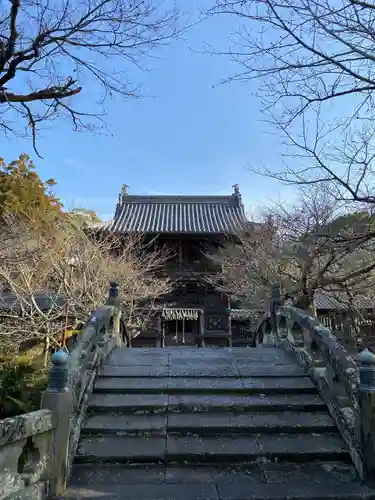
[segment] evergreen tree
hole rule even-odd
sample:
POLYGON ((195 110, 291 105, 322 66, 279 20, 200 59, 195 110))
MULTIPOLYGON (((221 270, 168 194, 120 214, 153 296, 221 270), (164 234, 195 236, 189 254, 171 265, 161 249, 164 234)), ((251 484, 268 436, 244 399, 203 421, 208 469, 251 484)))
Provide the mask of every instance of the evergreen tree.
POLYGON ((18 159, 8 164, 0 157, 0 219, 7 214, 15 215, 23 219, 29 220, 37 224, 39 222, 49 222, 54 218, 63 214, 62 210, 63 206, 59 199, 53 193, 53 187, 57 184, 55 180, 51 178, 45 181, 42 181, 35 168, 36 167, 27 154, 22 154, 18 159))

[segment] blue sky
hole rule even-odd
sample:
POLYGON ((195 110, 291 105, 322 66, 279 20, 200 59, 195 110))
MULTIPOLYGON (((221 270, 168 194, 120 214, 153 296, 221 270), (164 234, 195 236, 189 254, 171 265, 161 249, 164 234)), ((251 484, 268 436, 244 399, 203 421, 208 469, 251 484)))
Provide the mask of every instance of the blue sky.
MULTIPOLYGON (((185 36, 185 41, 179 41, 157 52, 158 58, 147 64, 153 71, 131 74, 135 80, 143 82, 145 93, 155 96, 142 99, 126 100, 119 96, 106 103, 107 122, 111 135, 102 135, 74 132, 63 122, 53 122, 39 139, 38 146, 44 159, 37 158, 28 140, 1 139, 1 154, 8 162, 24 151, 31 155, 42 178, 53 177, 57 180, 56 194, 61 197, 67 207, 82 206, 97 211, 105 220, 113 215, 121 183, 129 185, 129 194, 230 194, 234 183, 239 184, 247 210, 253 210, 287 189, 266 178, 255 176, 248 171, 248 165, 276 165, 279 161, 278 153, 282 147, 267 125, 261 122, 260 102, 249 94, 256 90, 256 86, 235 84, 219 85, 220 80, 226 77, 237 69, 228 59, 194 52, 202 50, 205 42, 217 47, 228 47, 227 37, 236 20, 228 18, 208 20, 192 28, 185 36)), ((92 108, 92 87, 83 83, 82 104, 92 108)))

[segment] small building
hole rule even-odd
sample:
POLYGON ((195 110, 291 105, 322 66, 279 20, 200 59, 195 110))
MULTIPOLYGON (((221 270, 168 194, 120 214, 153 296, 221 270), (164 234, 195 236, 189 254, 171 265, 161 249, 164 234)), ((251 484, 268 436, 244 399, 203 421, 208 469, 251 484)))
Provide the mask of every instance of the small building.
POLYGON ((375 302, 373 298, 364 296, 356 297, 351 305, 345 295, 338 296, 337 294, 321 293, 315 293, 315 305, 317 313, 317 317, 322 324, 333 331, 346 348, 355 346, 359 345, 370 348, 374 351, 375 345, 375 302))
POLYGON ((228 298, 219 292, 205 279, 207 275, 219 271, 207 256, 207 248, 217 249, 227 238, 235 237, 236 233, 248 223, 238 187, 235 184, 233 193, 228 196, 188 196, 184 195, 152 196, 128 195, 126 185, 122 188, 116 208, 113 220, 101 227, 103 231, 118 234, 143 234, 146 249, 149 242, 153 241, 153 248, 165 246, 173 249, 173 255, 164 266, 164 271, 176 283, 171 293, 160 299, 149 327, 134 340, 135 345, 154 345, 180 343, 195 343, 198 339, 208 344, 222 345, 230 342, 230 304, 228 298))

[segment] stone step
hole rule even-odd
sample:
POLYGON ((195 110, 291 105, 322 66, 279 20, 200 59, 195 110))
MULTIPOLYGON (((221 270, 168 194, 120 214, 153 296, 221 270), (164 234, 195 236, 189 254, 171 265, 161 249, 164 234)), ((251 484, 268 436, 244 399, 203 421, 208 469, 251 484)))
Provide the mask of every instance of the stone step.
POLYGON ((298 366, 274 366, 271 371, 269 367, 258 365, 251 365, 229 366, 222 368, 213 367, 201 364, 194 364, 194 366, 187 365, 183 366, 117 366, 105 365, 100 375, 100 378, 107 377, 147 378, 148 377, 187 377, 191 378, 204 377, 208 378, 211 377, 216 378, 220 376, 227 378, 249 377, 266 378, 273 378, 286 377, 290 378, 299 377, 305 377, 306 374, 302 368, 298 366))
POLYGON ((159 413, 167 410, 172 411, 199 411, 203 412, 224 411, 246 411, 250 412, 259 411, 277 412, 284 411, 313 411, 326 410, 326 406, 320 396, 316 394, 264 395, 243 396, 219 395, 215 394, 210 396, 200 395, 133 394, 93 394, 90 399, 88 411, 100 413, 140 413, 144 412, 159 413))
POLYGON ((164 345, 168 348, 174 348, 172 347, 179 348, 185 348, 193 346, 195 346, 197 342, 196 340, 192 338, 193 339, 186 339, 184 343, 182 343, 182 341, 177 342, 173 339, 165 339, 164 345))
POLYGON ((147 435, 137 436, 102 436, 82 437, 79 443, 75 463, 122 463, 228 463, 253 461, 261 459, 295 462, 306 462, 314 460, 350 460, 348 452, 340 436, 335 433, 315 433, 311 434, 295 433, 277 435, 261 434, 230 436, 199 436, 195 435, 185 436, 151 436, 147 435))
POLYGON ((149 348, 155 348, 157 344, 156 342, 156 338, 142 337, 136 337, 131 339, 131 347, 134 348, 140 349, 149 348))
POLYGON ((279 465, 271 464, 270 475, 266 465, 265 471, 258 467, 234 468, 227 467, 223 470, 218 467, 165 467, 161 466, 149 467, 129 467, 108 465, 102 468, 98 465, 93 469, 91 463, 88 467, 84 465, 74 466, 71 484, 62 497, 66 500, 195 500, 345 500, 375 500, 375 491, 353 479, 349 465, 346 469, 341 463, 337 465, 345 473, 338 476, 325 470, 323 466, 332 464, 324 463, 322 467, 316 466, 312 470, 302 465, 291 464, 287 464, 286 474, 279 465))
MULTIPOLYGON (((365 486, 358 482, 341 484, 330 484, 320 483, 309 484, 301 481, 283 484, 281 489, 279 483, 261 484, 249 484, 249 482, 229 484, 222 484, 217 486, 218 494, 215 500, 309 500, 375 500, 375 491, 365 486)), ((147 500, 147 496, 142 499, 147 500)))
POLYGON ((236 347, 251 348, 253 343, 253 339, 252 338, 242 339, 236 339, 232 338, 232 347, 236 347))
POLYGON ((86 421, 81 430, 81 436, 93 434, 98 434, 102 435, 109 434, 116 434, 120 435, 131 434, 141 434, 149 433, 155 435, 166 435, 167 416, 166 412, 159 414, 120 414, 116 413, 110 414, 91 414, 87 417, 86 421))
POLYGON ((99 485, 115 483, 122 484, 153 483, 177 483, 181 485, 193 483, 216 483, 221 482, 232 483, 236 481, 256 483, 271 483, 276 482, 280 484, 302 480, 307 484, 325 481, 326 484, 342 484, 346 482, 354 482, 357 478, 357 474, 353 465, 344 462, 330 461, 323 461, 308 463, 275 463, 268 461, 229 465, 211 465, 207 464, 195 465, 137 464, 102 464, 98 463, 94 470, 91 464, 74 464, 70 483, 76 486, 91 484, 99 485))
POLYGON ((240 413, 236 414, 226 413, 196 413, 172 413, 141 415, 102 414, 89 416, 81 431, 81 435, 94 434, 122 434, 142 434, 149 433, 155 435, 163 435, 177 433, 181 435, 191 434, 206 435, 221 435, 259 433, 263 432, 274 433, 280 433, 335 432, 335 425, 328 412, 301 412, 259 413, 240 413))
POLYGON ((325 462, 311 463, 313 464, 275 463, 240 464, 220 466, 176 466, 157 464, 152 466, 141 464, 128 466, 121 464, 96 464, 94 469, 91 464, 74 464, 70 485, 64 496, 65 499, 108 500, 153 500, 158 499, 181 500, 212 499, 217 500, 224 498, 231 500, 346 500, 374 500, 374 492, 359 483, 353 466, 340 462, 325 462))
POLYGON ((159 367, 163 366, 176 367, 186 367, 205 366, 213 368, 227 367, 234 366, 258 369, 267 369, 271 374, 276 367, 289 367, 296 366, 295 359, 289 354, 280 349, 272 348, 205 348, 187 347, 183 348, 147 348, 117 349, 111 353, 106 362, 107 366, 116 366, 127 367, 140 366, 159 367))
POLYGON ((295 393, 316 393, 316 389, 309 377, 293 378, 282 377, 276 378, 257 378, 253 377, 249 378, 192 378, 186 379, 182 377, 134 378, 119 377, 113 378, 106 377, 100 378, 95 382, 94 392, 99 393, 113 393, 117 394, 144 393, 152 394, 153 393, 176 394, 193 393, 216 394, 220 393, 239 394, 252 394, 260 393, 264 394, 295 393))

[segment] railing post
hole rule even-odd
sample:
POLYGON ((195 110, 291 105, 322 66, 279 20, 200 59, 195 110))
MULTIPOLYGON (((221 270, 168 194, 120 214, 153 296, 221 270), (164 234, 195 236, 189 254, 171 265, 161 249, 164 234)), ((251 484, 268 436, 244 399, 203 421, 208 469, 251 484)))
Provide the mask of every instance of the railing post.
POLYGON ((68 365, 69 355, 63 351, 58 351, 51 356, 52 366, 49 378, 48 386, 42 397, 42 409, 48 409, 52 411, 52 415, 54 428, 53 437, 52 475, 50 482, 50 496, 62 494, 66 487, 68 479, 69 469, 69 460, 74 457, 69 457, 69 446, 71 427, 71 415, 73 412, 73 400, 71 391, 68 385, 68 365))
POLYGON ((374 479, 375 477, 375 389, 375 355, 366 349, 356 356, 356 361, 358 365, 360 382, 359 389, 360 420, 361 430, 361 441, 363 457, 363 469, 364 479, 374 479))
POLYGON ((113 331, 112 333, 117 347, 121 347, 122 343, 121 334, 121 307, 119 295, 119 283, 112 281, 110 284, 109 293, 107 301, 107 305, 117 307, 113 317, 113 331))

